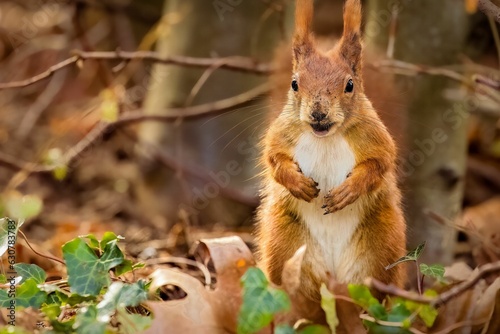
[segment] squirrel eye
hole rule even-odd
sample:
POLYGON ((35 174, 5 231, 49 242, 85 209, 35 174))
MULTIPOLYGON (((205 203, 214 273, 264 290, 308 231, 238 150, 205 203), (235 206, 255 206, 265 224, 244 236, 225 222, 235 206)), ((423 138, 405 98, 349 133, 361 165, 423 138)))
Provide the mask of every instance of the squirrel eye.
POLYGON ((346 85, 345 90, 346 93, 350 93, 353 92, 354 87, 353 80, 351 79, 349 79, 346 85))
POLYGON ((298 84, 296 80, 294 80, 296 79, 292 80, 291 86, 294 91, 297 92, 298 90, 298 84))

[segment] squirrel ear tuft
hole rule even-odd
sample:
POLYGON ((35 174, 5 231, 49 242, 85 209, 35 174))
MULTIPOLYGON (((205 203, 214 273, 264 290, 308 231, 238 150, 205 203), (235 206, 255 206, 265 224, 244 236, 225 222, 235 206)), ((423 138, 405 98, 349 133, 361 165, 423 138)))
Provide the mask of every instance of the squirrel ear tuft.
POLYGON ((361 37, 361 27, 362 15, 361 0, 346 0, 344 8, 344 29, 341 41, 340 42, 340 51, 341 55, 349 64, 356 75, 359 71, 361 66, 361 54, 362 50, 361 37))
POLYGON ((295 33, 293 41, 293 45, 294 61, 296 65, 299 62, 301 57, 311 52, 313 49, 311 33, 311 29, 313 17, 313 0, 296 0, 295 19, 295 33))

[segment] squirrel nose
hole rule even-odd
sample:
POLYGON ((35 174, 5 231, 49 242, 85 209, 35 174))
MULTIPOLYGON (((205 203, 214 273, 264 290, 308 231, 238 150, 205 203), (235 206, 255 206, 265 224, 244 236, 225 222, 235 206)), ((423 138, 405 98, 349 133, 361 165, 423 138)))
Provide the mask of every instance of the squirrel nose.
POLYGON ((325 120, 326 114, 319 111, 315 111, 312 113, 312 117, 315 121, 319 122, 323 120, 324 118, 325 120))

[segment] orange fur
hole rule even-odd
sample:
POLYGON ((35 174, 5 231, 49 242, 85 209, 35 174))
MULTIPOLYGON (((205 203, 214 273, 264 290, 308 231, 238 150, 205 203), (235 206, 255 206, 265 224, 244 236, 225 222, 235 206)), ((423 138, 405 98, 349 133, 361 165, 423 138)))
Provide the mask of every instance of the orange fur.
POLYGON ((290 89, 284 109, 268 130, 264 142, 263 163, 265 167, 261 206, 258 212, 258 242, 260 254, 260 264, 274 283, 280 284, 284 264, 302 244, 307 246, 301 274, 301 293, 315 304, 319 301, 319 284, 326 279, 328 268, 334 268, 333 276, 341 282, 361 283, 368 275, 384 282, 402 286, 405 280, 405 271, 401 266, 385 271, 385 266, 395 261, 405 253, 405 225, 400 203, 400 194, 396 180, 396 147, 392 138, 365 95, 362 81, 361 38, 360 34, 361 8, 360 0, 346 0, 344 14, 344 33, 339 43, 331 50, 325 53, 317 50, 310 30, 312 15, 312 0, 297 0, 296 33, 293 44, 293 78, 299 87, 297 91, 290 89), (334 229, 334 237, 345 246, 341 250, 328 238, 328 229, 334 229), (346 216, 355 226, 340 226, 346 216), (348 91, 349 79, 354 83, 353 92, 348 91), (331 221, 331 227, 317 226, 331 221), (329 183, 336 184, 330 189, 323 189, 329 183), (338 174, 345 169, 350 171, 344 175, 338 174), (308 157, 320 161, 315 165, 308 157), (326 216, 317 215, 325 209, 326 216), (326 228, 323 236, 321 228, 326 228))

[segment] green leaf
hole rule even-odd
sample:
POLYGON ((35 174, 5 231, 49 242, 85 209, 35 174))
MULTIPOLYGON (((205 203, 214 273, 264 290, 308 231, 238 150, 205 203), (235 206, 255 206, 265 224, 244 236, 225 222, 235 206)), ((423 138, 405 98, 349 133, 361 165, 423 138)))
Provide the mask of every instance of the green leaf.
POLYGON ((107 231, 109 232, 105 232, 100 242, 101 249, 104 249, 107 244, 111 242, 116 240, 116 242, 121 241, 119 240, 124 240, 124 237, 114 234, 116 233, 111 232, 107 231))
POLYGON ((282 324, 276 327, 274 331, 274 334, 295 334, 296 332, 292 327, 288 325, 282 324))
POLYGON ((57 320, 61 312, 61 308, 60 305, 54 304, 50 304, 52 305, 46 305, 41 308, 41 310, 43 313, 50 321, 57 320))
POLYGON ((353 299, 362 307, 366 310, 371 306, 376 305, 380 305, 380 303, 377 299, 373 297, 368 287, 361 285, 349 284, 348 286, 348 290, 351 297, 353 299))
POLYGON ((30 264, 20 263, 18 264, 14 264, 13 266, 18 275, 22 277, 22 280, 19 282, 22 283, 28 279, 32 278, 37 284, 41 284, 45 282, 46 278, 46 274, 44 270, 38 266, 34 264, 30 264))
POLYGON ((0 329, 0 334, 28 334, 29 332, 18 326, 5 326, 1 328, 0 329))
MULTIPOLYGON (((419 317, 423 320, 425 324, 428 328, 432 327, 438 315, 437 309, 428 304, 422 304, 407 300, 403 300, 407 309, 413 313, 417 313, 419 317)), ((424 296, 435 297, 439 294, 433 290, 428 290, 424 292, 424 296)))
MULTIPOLYGON (((16 223, 13 219, 7 218, 0 218, 0 256, 6 253, 9 247, 14 247, 16 241, 18 228, 21 224, 16 223)), ((12 266, 15 263, 11 263, 12 266)))
POLYGON ((420 272, 424 275, 435 278, 441 281, 442 280, 444 279, 445 269, 443 265, 438 264, 428 265, 424 263, 420 264, 420 272))
POLYGON ((97 309, 95 305, 89 305, 89 306, 82 308, 75 318, 74 328, 78 334, 105 334, 106 330, 106 323, 99 322, 97 319, 97 309))
POLYGON ((139 304, 147 299, 147 293, 144 281, 141 280, 132 284, 125 284, 121 282, 114 282, 108 289, 101 302, 97 305, 98 315, 98 320, 105 323, 109 322, 110 316, 117 310, 124 309, 128 307, 138 306, 139 304))
POLYGON ((402 257, 395 262, 385 267, 386 271, 392 268, 401 263, 411 261, 417 261, 425 247, 426 242, 425 241, 419 245, 413 250, 409 252, 403 257, 402 257))
POLYGON ((339 323, 339 320, 337 316, 336 309, 336 304, 334 295, 328 289, 323 282, 320 289, 321 297, 321 306, 325 313, 327 322, 331 330, 332 334, 336 334, 336 329, 339 323))
POLYGON ((7 283, 7 278, 4 274, 0 274, 0 284, 4 284, 7 283))
POLYGON ((145 316, 138 314, 129 313, 124 309, 120 309, 117 314, 117 319, 120 324, 120 333, 129 334, 134 334, 142 332, 151 326, 152 320, 151 316, 145 316))
POLYGON ((384 306, 378 303, 379 304, 373 304, 369 306, 367 310, 369 314, 373 317, 378 320, 387 320, 388 316, 387 312, 384 306))
POLYGON ((88 244, 92 249, 97 250, 101 250, 99 241, 95 236, 94 234, 88 234, 86 235, 80 236, 80 238, 87 239, 88 239, 89 243, 88 244))
POLYGON ((249 268, 241 279, 243 287, 243 303, 239 312, 237 334, 254 333, 264 328, 270 324, 278 312, 286 311, 290 309, 290 301, 287 294, 282 290, 271 287, 265 276, 261 270, 257 268, 249 268))
POLYGON ((0 307, 8 308, 9 307, 15 307, 16 309, 20 307, 25 307, 23 308, 32 307, 37 309, 44 303, 47 298, 47 294, 39 289, 34 279, 30 278, 16 288, 14 293, 12 290, 0 290, 0 307))
POLYGON ((98 295, 101 289, 109 285, 110 280, 108 271, 123 262, 124 258, 123 254, 114 241, 107 244, 100 259, 88 244, 79 237, 63 245, 63 256, 67 266, 68 276, 68 281, 72 292, 82 295, 98 295))
POLYGON ((43 207, 43 203, 41 199, 37 196, 33 195, 23 195, 16 193, 12 193, 6 197, 5 202, 5 207, 7 212, 12 218, 26 220, 35 217, 40 213, 43 207))
POLYGON ((142 268, 146 265, 143 263, 138 263, 134 264, 131 260, 125 259, 122 264, 114 268, 114 271, 116 276, 120 276, 124 274, 132 271, 136 269, 142 268))
POLYGON ((332 332, 327 327, 320 325, 309 325, 299 331, 299 334, 328 334, 332 332))
POLYGON ((387 321, 394 322, 402 322, 407 319, 411 316, 411 311, 406 307, 404 303, 398 303, 394 305, 393 305, 391 309, 388 314, 387 321))

